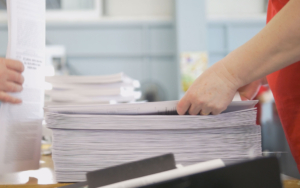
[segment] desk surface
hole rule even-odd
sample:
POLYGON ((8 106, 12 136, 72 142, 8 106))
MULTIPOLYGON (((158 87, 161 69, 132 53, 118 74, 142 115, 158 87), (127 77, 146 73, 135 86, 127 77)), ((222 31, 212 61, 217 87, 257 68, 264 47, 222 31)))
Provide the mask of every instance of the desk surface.
MULTIPOLYGON (((51 156, 42 156, 40 163, 40 169, 38 170, 21 172, 10 175, 0 176, 0 188, 52 188, 64 186, 69 184, 61 183, 57 183, 54 176, 53 163, 51 156)), ((290 180, 284 180, 283 184, 285 188, 300 188, 300 180, 292 179, 288 179, 290 180)))

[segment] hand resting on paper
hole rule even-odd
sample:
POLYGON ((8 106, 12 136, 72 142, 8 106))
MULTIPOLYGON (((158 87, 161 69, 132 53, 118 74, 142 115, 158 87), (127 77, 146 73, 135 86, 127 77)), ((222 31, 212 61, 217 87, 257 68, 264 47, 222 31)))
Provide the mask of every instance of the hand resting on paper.
POLYGON ((178 104, 177 109, 178 114, 182 115, 187 112, 192 115, 199 114, 205 115, 212 114, 218 114, 225 110, 233 98, 236 91, 239 91, 242 99, 251 99, 256 93, 261 84, 259 80, 272 73, 300 61, 300 47, 299 43, 300 39, 300 1, 292 0, 287 3, 269 23, 257 34, 247 42, 231 52, 225 57, 206 70, 202 75, 198 77, 178 104))
POLYGON ((22 85, 24 81, 24 77, 20 74, 24 71, 24 67, 22 63, 18 61, 9 59, 1 58, 0 59, 0 101, 5 102, 17 104, 22 102, 21 100, 13 97, 8 94, 7 92, 19 92, 23 90, 22 85))
POLYGON ((216 115, 220 113, 225 110, 232 100, 236 92, 239 92, 242 101, 248 100, 252 100, 257 94, 259 89, 262 85, 267 84, 266 78, 259 79, 241 87, 240 81, 232 76, 225 68, 219 64, 218 66, 214 66, 206 71, 200 76, 197 79, 188 90, 184 97, 180 100, 178 104, 177 109, 178 114, 182 115, 188 112, 188 114, 193 115, 201 114, 202 115, 207 115, 211 114, 216 115))
POLYGON ((221 66, 214 66, 209 69, 205 71, 202 75, 198 77, 195 81, 190 87, 182 99, 178 102, 177 110, 178 114, 182 115, 187 112, 191 115, 196 115, 200 113, 202 115, 214 114, 215 115, 220 113, 225 110, 232 100, 236 92, 239 87, 236 83, 235 78, 231 76, 228 72, 225 67, 221 66))

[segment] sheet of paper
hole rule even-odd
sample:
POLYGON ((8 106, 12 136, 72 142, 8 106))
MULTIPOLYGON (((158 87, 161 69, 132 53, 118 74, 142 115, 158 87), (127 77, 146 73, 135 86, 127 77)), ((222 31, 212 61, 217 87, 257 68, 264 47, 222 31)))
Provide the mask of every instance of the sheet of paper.
MULTIPOLYGON (((143 115, 157 114, 164 115, 176 115, 177 113, 176 108, 179 101, 164 101, 162 102, 154 102, 138 103, 116 104, 107 104, 93 105, 89 104, 74 106, 67 106, 63 105, 59 106, 49 106, 45 108, 45 112, 67 113, 82 114, 98 114, 131 115, 138 115, 136 114, 143 115)), ((256 105, 258 101, 254 100, 252 101, 233 101, 223 113, 224 113, 252 108, 256 105)))
POLYGON ((18 105, 2 103, 0 110, 0 173, 6 173, 34 169, 39 167, 41 137, 41 133, 43 114, 44 92, 43 88, 44 80, 45 42, 45 1, 41 0, 7 0, 8 24, 8 41, 7 58, 19 60, 24 64, 25 70, 23 74, 25 81, 23 85, 23 92, 10 94, 23 100, 23 103, 18 105))

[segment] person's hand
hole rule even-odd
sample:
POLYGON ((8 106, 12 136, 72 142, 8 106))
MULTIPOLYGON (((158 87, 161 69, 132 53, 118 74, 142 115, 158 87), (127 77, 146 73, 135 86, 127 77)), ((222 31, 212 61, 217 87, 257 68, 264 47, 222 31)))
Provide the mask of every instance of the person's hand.
POLYGON ((9 92, 19 92, 23 90, 22 85, 24 81, 24 77, 20 74, 24 71, 24 67, 22 63, 18 61, 9 59, 1 58, 0 59, 0 101, 5 102, 17 104, 22 102, 21 100, 13 97, 6 93, 9 92))
POLYGON ((257 80, 238 89, 240 96, 242 101, 248 100, 252 100, 257 94, 260 88, 263 84, 263 80, 262 79, 258 79, 260 80, 257 80))
POLYGON ((177 111, 179 115, 183 115, 187 112, 191 115, 196 115, 200 113, 202 115, 214 114, 215 115, 220 113, 225 110, 232 100, 237 90, 241 84, 239 80, 234 77, 221 63, 219 63, 206 70, 201 76, 200 75, 190 87, 184 96, 179 102, 177 106, 177 111))

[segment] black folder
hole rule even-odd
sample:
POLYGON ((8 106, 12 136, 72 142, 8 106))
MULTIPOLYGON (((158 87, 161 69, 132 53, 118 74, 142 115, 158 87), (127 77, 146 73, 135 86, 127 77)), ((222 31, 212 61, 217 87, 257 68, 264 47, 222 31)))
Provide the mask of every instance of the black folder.
POLYGON ((127 163, 95 171, 89 172, 86 174, 87 180, 86 182, 82 182, 78 183, 72 185, 64 186, 64 188, 81 188, 87 185, 90 188, 94 188, 103 186, 123 181, 153 174, 175 169, 176 167, 174 156, 171 152, 170 154, 167 154, 141 160, 127 163))
POLYGON ((200 173, 159 183, 147 186, 143 186, 143 188, 282 188, 280 177, 280 172, 279 165, 278 161, 276 157, 272 157, 268 158, 261 158, 235 164, 231 165, 221 168, 200 173))
MULTIPOLYGON (((259 158, 229 165, 228 166, 212 170, 166 181, 141 187, 144 188, 282 188, 279 165, 278 161, 276 157, 269 157, 267 158, 259 158)), ((165 155, 125 164, 104 169, 88 173, 87 176, 87 182, 78 183, 73 185, 65 186, 67 188, 78 188, 87 185, 91 188, 93 188, 111 184, 157 173, 173 169, 175 168, 174 155, 169 154, 165 155)))

